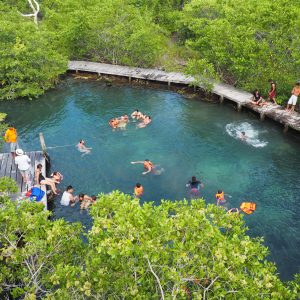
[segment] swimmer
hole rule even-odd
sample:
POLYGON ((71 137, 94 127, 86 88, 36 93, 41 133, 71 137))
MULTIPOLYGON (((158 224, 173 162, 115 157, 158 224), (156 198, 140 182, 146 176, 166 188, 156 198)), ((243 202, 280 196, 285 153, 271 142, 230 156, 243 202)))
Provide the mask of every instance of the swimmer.
POLYGON ((89 151, 93 149, 92 148, 88 148, 85 146, 85 142, 82 138, 77 145, 76 147, 78 148, 79 152, 80 152, 84 153, 81 155, 83 156, 90 153, 92 151, 89 151))
POLYGON ((63 176, 60 172, 56 171, 51 174, 51 178, 54 182, 58 184, 63 180, 63 176))
POLYGON ((227 213, 230 214, 235 213, 239 214, 240 212, 241 211, 237 208, 232 208, 228 210, 227 213))
POLYGON ((139 128, 143 128, 147 126, 151 123, 152 120, 150 116, 144 116, 143 121, 139 124, 136 126, 139 128))
POLYGON ((134 189, 134 195, 135 197, 140 198, 143 194, 144 190, 143 186, 139 183, 137 183, 134 189))
POLYGON ((220 190, 219 189, 215 196, 217 201, 217 206, 220 206, 225 208, 226 203, 224 191, 220 190))
POLYGON ((97 197, 94 195, 91 196, 91 201, 94 206, 96 203, 97 197))
POLYGON ((80 209, 87 209, 92 203, 92 198, 87 195, 81 193, 81 194, 78 195, 78 199, 81 204, 80 205, 80 209))
POLYGON ((192 176, 191 182, 190 180, 186 185, 187 188, 189 188, 189 191, 192 197, 199 196, 200 192, 200 189, 204 187, 203 183, 201 181, 197 180, 196 176, 192 176))
POLYGON ((131 118, 134 119, 139 119, 144 115, 137 109, 131 114, 131 118))
POLYGON ((240 138, 241 140, 246 141, 247 139, 246 133, 243 131, 242 133, 241 131, 240 138))
POLYGON ((159 175, 164 172, 164 169, 162 168, 158 169, 159 165, 155 165, 148 159, 143 160, 145 161, 141 161, 131 162, 131 164, 143 164, 146 171, 142 173, 144 175, 151 172, 155 175, 159 175))

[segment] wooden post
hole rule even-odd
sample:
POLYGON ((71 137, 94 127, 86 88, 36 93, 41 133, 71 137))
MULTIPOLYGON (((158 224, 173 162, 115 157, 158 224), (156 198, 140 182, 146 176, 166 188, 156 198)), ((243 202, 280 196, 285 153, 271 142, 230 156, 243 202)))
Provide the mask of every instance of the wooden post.
POLYGON ((240 112, 241 112, 242 108, 242 105, 239 101, 237 104, 237 111, 240 112))
POLYGON ((43 134, 44 133, 40 132, 39 135, 41 146, 43 154, 47 162, 50 163, 50 159, 49 155, 48 155, 46 150, 46 146, 43 134))
POLYGON ((195 93, 196 91, 196 85, 193 85, 193 89, 195 93))
POLYGON ((221 94, 219 100, 220 98, 220 103, 223 104, 224 100, 224 96, 222 95, 221 94))
POLYGON ((265 114, 266 113, 262 112, 260 114, 260 120, 263 121, 265 120, 265 114))
POLYGON ((98 73, 98 77, 101 77, 101 73, 99 71, 98 73))
POLYGON ((170 80, 169 82, 168 80, 168 88, 170 88, 171 84, 170 80))
POLYGON ((285 122, 283 132, 286 133, 287 133, 287 132, 289 128, 288 124, 286 123, 285 122))
POLYGON ((130 84, 132 79, 131 76, 128 77, 129 82, 130 84))
POLYGON ((75 73, 76 71, 76 74, 78 74, 78 70, 76 69, 75 73))

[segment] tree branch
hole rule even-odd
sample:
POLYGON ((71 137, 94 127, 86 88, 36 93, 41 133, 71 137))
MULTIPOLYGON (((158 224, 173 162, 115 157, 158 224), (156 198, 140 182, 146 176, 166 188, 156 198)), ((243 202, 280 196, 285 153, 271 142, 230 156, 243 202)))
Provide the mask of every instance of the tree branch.
POLYGON ((40 8, 39 3, 35 0, 27 0, 33 12, 34 13, 29 14, 25 14, 21 13, 20 14, 25 17, 32 17, 34 18, 34 22, 37 26, 38 24, 38 14, 40 10, 40 8), (34 1, 34 6, 33 4, 34 1))
POLYGON ((159 277, 157 275, 153 270, 152 266, 148 258, 146 258, 151 272, 154 276, 155 277, 160 289, 161 295, 161 299, 163 300, 165 299, 164 296, 163 288, 162 288, 159 277))

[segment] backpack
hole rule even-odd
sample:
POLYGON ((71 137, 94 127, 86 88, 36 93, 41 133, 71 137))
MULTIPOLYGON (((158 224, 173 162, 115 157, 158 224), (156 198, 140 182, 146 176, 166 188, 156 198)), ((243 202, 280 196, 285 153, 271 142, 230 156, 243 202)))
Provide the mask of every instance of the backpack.
POLYGON ((45 192, 39 188, 37 187, 33 187, 31 190, 30 200, 32 201, 36 201, 38 202, 42 200, 42 199, 45 194, 45 192))

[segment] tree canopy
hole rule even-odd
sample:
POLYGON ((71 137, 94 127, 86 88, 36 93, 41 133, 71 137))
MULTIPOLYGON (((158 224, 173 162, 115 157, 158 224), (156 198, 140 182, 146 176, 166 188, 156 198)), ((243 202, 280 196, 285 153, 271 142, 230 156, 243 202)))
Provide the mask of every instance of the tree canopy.
POLYGON ((202 74, 205 80, 210 76, 246 89, 251 90, 257 87, 265 93, 268 88, 267 80, 271 78, 277 81, 278 85, 279 98, 282 102, 288 98, 292 84, 299 79, 300 60, 298 55, 300 50, 300 29, 299 8, 297 2, 290 0, 271 1, 267 0, 192 0, 188 1, 178 0, 159 1, 127 0, 37 0, 40 9, 36 18, 25 16, 34 12, 28 3, 34 0, 4 0, 0 4, 0 99, 14 99, 20 97, 36 97, 55 84, 59 75, 66 71, 68 59, 87 60, 144 67, 162 67, 168 70, 178 70, 185 71, 200 78, 202 74))
POLYGON ((221 299, 296 299, 299 292, 299 279, 289 283, 282 283, 276 273, 276 265, 267 261, 268 249, 262 245, 262 238, 249 238, 242 216, 235 214, 228 214, 222 209, 213 205, 206 206, 204 200, 180 201, 162 201, 157 207, 152 203, 139 204, 139 200, 118 192, 113 192, 108 195, 99 195, 90 212, 93 219, 93 227, 85 234, 82 225, 61 220, 48 220, 49 213, 40 204, 27 202, 16 204, 5 195, 1 195, 0 222, 0 269, 0 293, 2 299, 7 299, 11 296, 27 299, 109 299, 113 298, 134 299, 221 299), (86 237, 86 243, 80 238, 83 233, 86 237))

